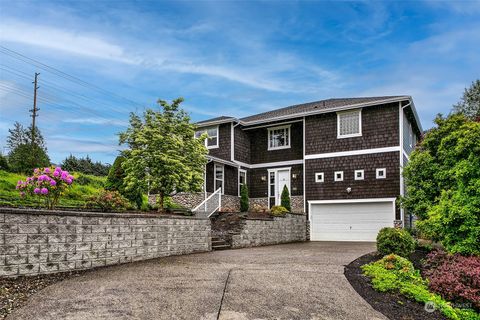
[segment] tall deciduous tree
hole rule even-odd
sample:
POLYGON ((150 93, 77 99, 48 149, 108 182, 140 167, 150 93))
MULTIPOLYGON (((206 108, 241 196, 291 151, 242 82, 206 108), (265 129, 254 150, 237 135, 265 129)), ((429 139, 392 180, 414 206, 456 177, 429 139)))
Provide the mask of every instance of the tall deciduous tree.
POLYGON ((125 172, 124 184, 127 190, 134 190, 138 188, 145 190, 149 188, 158 192, 159 211, 163 211, 164 198, 179 192, 199 191, 203 183, 203 177, 204 167, 207 162, 206 156, 207 150, 204 144, 205 134, 199 139, 195 139, 195 125, 190 122, 190 118, 185 111, 180 108, 183 98, 178 98, 170 104, 159 99, 160 111, 148 109, 144 112, 143 119, 132 113, 130 117, 130 126, 126 131, 120 134, 120 143, 129 145, 129 150, 124 151, 125 160, 122 166, 125 172))
POLYGON ((454 105, 454 112, 461 113, 472 120, 480 120, 480 81, 478 78, 476 81, 472 82, 472 85, 468 89, 466 88, 461 99, 461 101, 454 105))

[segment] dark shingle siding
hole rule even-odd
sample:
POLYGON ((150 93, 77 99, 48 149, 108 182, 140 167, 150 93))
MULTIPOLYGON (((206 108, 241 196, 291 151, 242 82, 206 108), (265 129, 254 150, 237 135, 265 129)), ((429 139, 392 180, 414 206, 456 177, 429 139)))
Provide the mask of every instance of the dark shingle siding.
POLYGON ((230 161, 231 157, 230 144, 231 146, 231 123, 228 123, 224 124, 220 124, 219 127, 219 147, 217 148, 209 149, 209 155, 216 157, 221 159, 230 161))
POLYGON ((337 116, 336 112, 322 114, 311 116, 305 118, 305 150, 306 155, 312 154, 336 152, 397 146, 399 145, 399 107, 398 103, 392 103, 388 104, 362 108, 362 136, 358 137, 345 138, 337 139, 337 116))

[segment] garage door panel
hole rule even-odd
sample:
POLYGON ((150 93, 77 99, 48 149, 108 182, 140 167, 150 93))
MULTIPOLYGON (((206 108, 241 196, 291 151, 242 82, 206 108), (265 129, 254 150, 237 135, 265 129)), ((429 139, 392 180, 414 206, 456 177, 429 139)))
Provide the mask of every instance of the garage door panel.
POLYGON ((346 203, 324 204, 312 204, 310 216, 311 230, 311 240, 316 241, 375 241, 378 231, 382 228, 388 226, 393 226, 394 214, 394 204, 391 202, 371 202, 367 203, 346 203))

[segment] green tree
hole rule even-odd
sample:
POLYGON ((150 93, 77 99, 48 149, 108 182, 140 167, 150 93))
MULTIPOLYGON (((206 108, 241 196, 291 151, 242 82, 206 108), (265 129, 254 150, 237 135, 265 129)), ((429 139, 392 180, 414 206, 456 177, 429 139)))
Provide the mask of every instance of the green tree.
POLYGON ((281 206, 285 208, 290 212, 291 211, 290 196, 289 191, 286 185, 284 185, 281 195, 281 206))
POLYGON ((43 167, 50 166, 50 160, 45 150, 37 145, 32 146, 31 144, 22 144, 19 145, 9 153, 8 160, 10 168, 13 172, 26 173, 30 173, 36 167, 43 167))
POLYGON ((7 157, 4 156, 0 154, 0 170, 3 170, 8 171, 9 169, 9 167, 7 157))
POLYGON ((7 145, 10 150, 12 150, 18 147, 19 145, 26 144, 29 142, 26 130, 23 126, 23 125, 18 122, 14 122, 14 126, 12 129, 8 129, 9 134, 7 137, 7 145))
POLYGON ((468 120, 464 115, 456 113, 445 118, 438 116, 434 122, 438 125, 427 133, 417 149, 411 154, 409 163, 404 169, 404 174, 406 185, 406 195, 402 200, 402 205, 418 217, 417 227, 423 234, 435 240, 441 241, 448 251, 469 254, 480 254, 480 146, 480 123, 468 120))
POLYGON ((472 82, 472 85, 468 89, 466 88, 461 99, 461 101, 454 105, 454 112, 461 113, 467 117, 472 120, 480 120, 480 81, 478 78, 476 81, 472 82))
POLYGON ((241 198, 240 199, 240 211, 243 212, 247 212, 249 208, 249 203, 248 188, 246 184, 243 184, 241 187, 240 194, 241 198))
POLYGON ((207 135, 202 135, 199 140, 194 137, 196 126, 190 122, 190 118, 185 111, 180 108, 183 98, 178 98, 170 104, 160 99, 158 103, 161 107, 160 111, 148 109, 144 112, 143 119, 132 113, 130 117, 130 126, 126 131, 120 134, 120 143, 129 145, 129 150, 124 151, 125 160, 122 166, 126 173, 124 181, 126 190, 147 190, 149 183, 150 188, 158 192, 158 199, 159 211, 163 211, 164 198, 179 192, 199 191, 203 183, 203 177, 204 167, 207 162, 206 156, 207 150, 203 142, 207 135))
POLYGON ((126 159, 124 156, 120 155, 115 160, 109 171, 106 181, 105 186, 105 190, 117 191, 124 197, 128 199, 132 203, 134 203, 139 210, 141 208, 143 200, 142 195, 142 189, 138 188, 126 190, 125 186, 124 181, 126 175, 124 170, 122 166, 126 159))
POLYGON ((84 158, 77 158, 71 154, 66 158, 64 159, 61 165, 64 170, 73 171, 99 176, 104 176, 108 174, 111 166, 108 164, 103 164, 100 162, 93 162, 88 155, 84 158))

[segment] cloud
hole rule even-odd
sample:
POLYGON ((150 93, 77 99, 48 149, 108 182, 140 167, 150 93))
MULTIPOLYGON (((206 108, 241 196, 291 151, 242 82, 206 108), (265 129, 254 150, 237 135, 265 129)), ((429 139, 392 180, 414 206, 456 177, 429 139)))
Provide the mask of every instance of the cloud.
POLYGON ((98 125, 107 125, 120 126, 124 127, 129 125, 127 121, 115 120, 96 118, 73 118, 71 119, 63 119, 62 122, 67 123, 83 124, 98 125))

